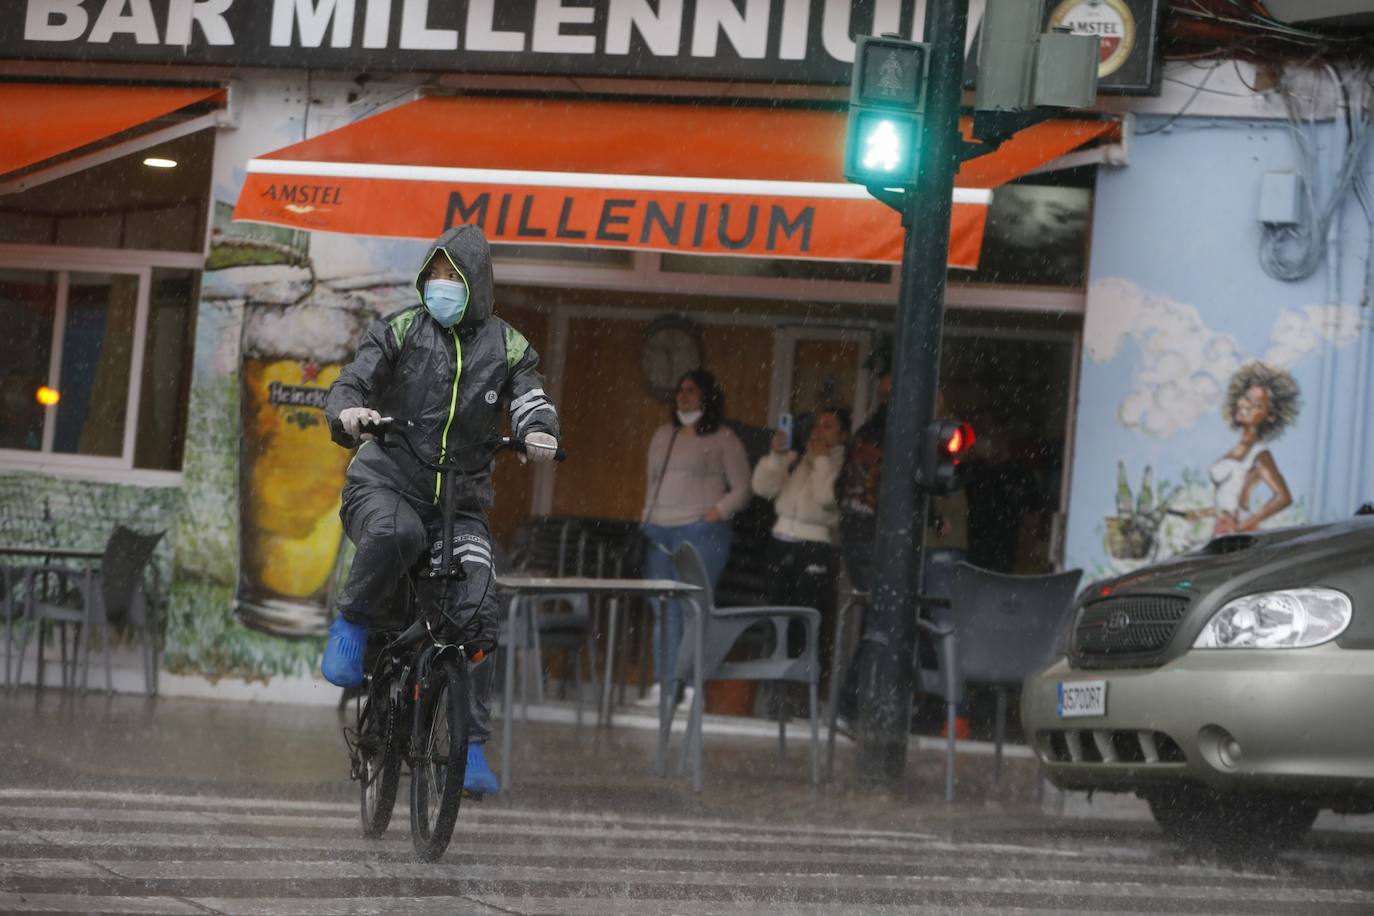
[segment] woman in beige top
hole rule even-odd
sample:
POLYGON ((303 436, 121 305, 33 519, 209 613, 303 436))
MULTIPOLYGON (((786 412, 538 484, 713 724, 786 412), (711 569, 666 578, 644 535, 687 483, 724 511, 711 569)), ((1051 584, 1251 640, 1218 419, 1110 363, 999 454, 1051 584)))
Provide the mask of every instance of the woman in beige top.
MULTIPOLYGON (((646 498, 642 516, 646 545, 645 577, 656 579, 675 579, 672 555, 682 543, 691 543, 701 556, 713 589, 718 583, 729 557, 732 536, 730 519, 750 498, 750 469, 743 445, 731 429, 722 425, 724 414, 724 394, 713 375, 699 368, 683 375, 678 384, 672 418, 655 432, 648 449, 646 498)), ((654 643, 666 649, 670 680, 674 674, 683 631, 684 609, 682 601, 659 601, 654 643), (666 636, 662 625, 665 614, 668 622, 666 636)))

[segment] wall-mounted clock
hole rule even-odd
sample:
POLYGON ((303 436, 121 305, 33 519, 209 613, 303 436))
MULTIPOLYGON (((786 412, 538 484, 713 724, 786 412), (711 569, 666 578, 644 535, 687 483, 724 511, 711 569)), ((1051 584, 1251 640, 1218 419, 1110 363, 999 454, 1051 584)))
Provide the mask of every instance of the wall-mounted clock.
POLYGON ((701 367, 703 355, 702 339, 699 327, 687 318, 674 315, 666 315, 654 320, 646 327, 641 355, 641 372, 646 391, 658 400, 671 401, 679 378, 687 371, 701 367))

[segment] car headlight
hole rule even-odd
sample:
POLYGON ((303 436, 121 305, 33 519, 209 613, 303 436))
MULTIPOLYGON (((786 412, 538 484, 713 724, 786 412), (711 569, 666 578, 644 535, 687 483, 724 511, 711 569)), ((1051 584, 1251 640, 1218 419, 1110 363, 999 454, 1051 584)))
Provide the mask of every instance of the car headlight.
POLYGON ((1260 593, 1231 600, 1215 613, 1196 639, 1193 648, 1298 648, 1314 646, 1335 638, 1345 630, 1352 618, 1352 604, 1348 596, 1337 590, 1326 588, 1301 588, 1260 593))

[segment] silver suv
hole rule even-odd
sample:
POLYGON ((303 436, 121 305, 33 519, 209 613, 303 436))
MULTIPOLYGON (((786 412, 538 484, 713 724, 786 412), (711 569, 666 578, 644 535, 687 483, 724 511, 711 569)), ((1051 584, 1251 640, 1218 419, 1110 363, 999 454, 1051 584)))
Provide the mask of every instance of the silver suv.
POLYGON ((1366 516, 1328 525, 1220 537, 1195 554, 1089 586, 1079 595, 1065 657, 1024 683, 1021 720, 1050 780, 1063 789, 1129 791, 1143 796, 1164 832, 1185 843, 1281 846, 1302 836, 1322 808, 1345 813, 1374 813, 1374 518, 1366 516))

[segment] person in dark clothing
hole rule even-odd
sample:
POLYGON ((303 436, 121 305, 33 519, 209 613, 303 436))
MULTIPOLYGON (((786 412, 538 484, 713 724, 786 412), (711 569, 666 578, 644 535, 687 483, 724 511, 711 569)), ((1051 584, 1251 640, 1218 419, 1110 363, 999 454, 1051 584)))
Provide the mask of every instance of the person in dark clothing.
POLYGON ((877 391, 879 404, 876 410, 852 435, 844 463, 836 480, 836 502, 839 512, 838 538, 850 581, 856 590, 868 591, 872 588, 873 557, 877 526, 877 512, 888 405, 892 383, 891 371, 884 371, 880 378, 877 391))
POLYGON ((472 461, 472 469, 456 478, 453 553, 467 579, 447 582, 468 649, 486 649, 488 656, 474 665, 467 790, 483 793, 496 791, 496 780, 485 760, 483 746, 490 734, 491 650, 496 644, 499 626, 486 510, 493 501, 490 457, 472 445, 497 437, 503 407, 509 411, 512 433, 525 441, 530 460, 551 461, 557 451, 558 415, 542 386, 537 354, 520 332, 493 315, 494 293, 490 248, 480 228, 468 224, 446 231, 429 250, 415 282, 419 303, 371 323, 352 360, 331 387, 324 407, 332 438, 339 446, 359 448, 348 468, 340 513, 346 533, 358 549, 338 602, 338 614, 329 631, 322 668, 325 679, 341 687, 355 687, 363 683, 363 659, 369 626, 384 615, 408 570, 427 550, 435 567, 441 562, 441 476, 427 469, 403 449, 382 449, 364 429, 386 415, 410 421, 412 442, 426 460, 472 461))
MULTIPOLYGON (((873 562, 876 551, 878 501, 880 489, 888 408, 892 382, 891 372, 884 359, 878 389, 879 407, 852 436, 844 465, 836 482, 836 500, 839 510, 839 543, 850 582, 856 591, 871 592, 874 584, 873 562)), ((935 545, 928 541, 924 557, 925 581, 924 594, 948 598, 948 575, 950 566, 964 557, 963 550, 932 549, 935 545)), ((861 640, 846 675, 840 699, 840 714, 851 722, 857 713, 858 673, 861 653, 865 652, 869 641, 864 628, 865 620, 860 620, 861 640)), ((967 513, 967 503, 938 506, 933 499, 927 525, 940 538, 949 528, 949 520, 942 518, 940 510, 961 505, 960 511, 967 513)), ((920 652, 922 665, 934 665, 934 657, 924 641, 920 652)), ((968 722, 961 707, 956 727, 967 737, 968 722)), ((936 414, 942 411, 942 397, 937 394, 936 414)))

